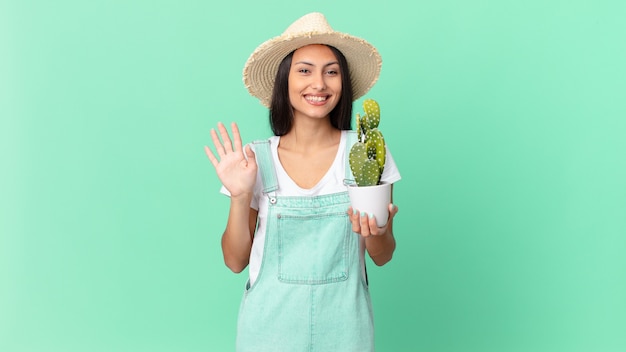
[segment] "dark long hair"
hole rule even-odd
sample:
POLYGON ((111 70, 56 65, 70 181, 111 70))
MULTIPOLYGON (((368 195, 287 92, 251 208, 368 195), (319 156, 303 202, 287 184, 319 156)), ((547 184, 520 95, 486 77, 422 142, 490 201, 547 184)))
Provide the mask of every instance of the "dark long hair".
MULTIPOLYGON (((293 109, 289 99, 288 82, 291 65, 294 52, 292 52, 284 58, 280 64, 276 76, 272 96, 269 114, 270 123, 273 133, 277 136, 282 136, 289 132, 293 125, 293 109)), ((329 114, 331 125, 340 130, 350 130, 351 126, 353 95, 353 91, 351 82, 349 69, 346 58, 339 50, 332 46, 328 46, 335 56, 338 62, 340 70, 342 85, 342 93, 339 101, 337 105, 329 114)))

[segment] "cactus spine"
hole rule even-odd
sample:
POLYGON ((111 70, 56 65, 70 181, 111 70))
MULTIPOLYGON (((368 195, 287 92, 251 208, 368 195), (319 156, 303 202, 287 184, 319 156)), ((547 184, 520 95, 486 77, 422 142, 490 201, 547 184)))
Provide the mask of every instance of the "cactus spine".
POLYGON ((386 153, 386 149, 384 139, 382 134, 378 128, 380 121, 380 108, 377 102, 372 99, 366 99, 363 103, 364 115, 356 114, 356 130, 358 138, 357 142, 352 147, 349 156, 350 167, 358 186, 371 186, 379 184, 382 173, 384 169, 386 153))

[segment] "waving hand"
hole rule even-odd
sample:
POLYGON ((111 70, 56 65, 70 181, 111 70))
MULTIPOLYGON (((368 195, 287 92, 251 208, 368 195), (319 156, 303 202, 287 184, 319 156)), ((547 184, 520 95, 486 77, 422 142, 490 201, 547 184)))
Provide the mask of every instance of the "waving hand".
POLYGON ((256 179, 257 169, 257 165, 254 152, 247 146, 243 149, 241 138, 238 127, 236 123, 231 124, 233 138, 232 142, 225 126, 220 122, 218 126, 220 138, 214 128, 211 131, 211 136, 217 155, 215 155, 209 147, 205 145, 205 151, 208 157, 215 168, 217 174, 222 183, 230 193, 233 198, 252 193, 256 179))

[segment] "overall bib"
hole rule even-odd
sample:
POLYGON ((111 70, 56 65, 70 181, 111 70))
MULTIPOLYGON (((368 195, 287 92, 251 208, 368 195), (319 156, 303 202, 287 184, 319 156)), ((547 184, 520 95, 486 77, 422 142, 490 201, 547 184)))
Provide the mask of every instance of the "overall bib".
MULTIPOLYGON (((365 352, 374 350, 374 335, 371 303, 367 283, 363 278, 359 252, 359 236, 353 232, 346 212, 349 205, 347 192, 310 197, 293 197, 277 196, 273 193, 278 189, 270 148, 269 141, 255 142, 256 158, 261 171, 265 196, 269 197, 269 204, 266 235, 262 262, 259 274, 253 285, 247 285, 240 307, 236 345, 238 351, 270 352, 284 351, 293 352, 306 351, 341 352, 346 351, 365 352)), ((350 179, 351 174, 347 166, 346 179, 350 179)))

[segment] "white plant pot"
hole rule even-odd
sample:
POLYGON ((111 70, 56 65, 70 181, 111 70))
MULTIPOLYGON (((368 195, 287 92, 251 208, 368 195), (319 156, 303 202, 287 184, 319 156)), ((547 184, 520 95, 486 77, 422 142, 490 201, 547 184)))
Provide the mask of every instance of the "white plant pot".
POLYGON ((374 216, 379 227, 384 226, 387 222, 389 214, 388 207, 391 201, 391 183, 384 183, 384 184, 372 186, 364 186, 360 187, 355 185, 348 185, 348 193, 353 210, 361 213, 367 213, 369 217, 374 216))

